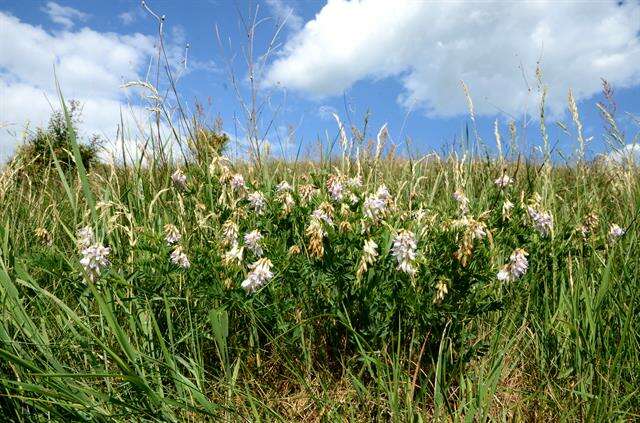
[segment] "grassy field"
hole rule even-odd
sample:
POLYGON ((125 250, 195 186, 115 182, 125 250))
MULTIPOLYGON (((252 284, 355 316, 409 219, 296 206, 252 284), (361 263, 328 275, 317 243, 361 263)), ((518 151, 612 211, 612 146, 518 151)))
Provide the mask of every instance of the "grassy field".
POLYGON ((19 160, 5 167, 0 178, 0 412, 4 421, 434 421, 628 421, 640 419, 640 265, 637 220, 640 203, 639 173, 637 167, 598 163, 557 166, 513 156, 492 159, 430 156, 417 161, 383 156, 374 145, 314 162, 287 163, 263 158, 260 164, 233 163, 208 151, 177 167, 152 158, 146 165, 80 167, 69 172, 55 165, 34 176, 19 160))

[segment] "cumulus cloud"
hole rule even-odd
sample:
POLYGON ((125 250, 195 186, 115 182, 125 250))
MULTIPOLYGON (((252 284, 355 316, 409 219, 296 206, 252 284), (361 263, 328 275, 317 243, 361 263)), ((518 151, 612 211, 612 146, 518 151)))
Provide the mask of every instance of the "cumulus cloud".
POLYGON ((401 79, 404 89, 397 99, 404 107, 419 106, 430 116, 450 116, 466 112, 466 99, 459 85, 462 79, 469 86, 477 114, 518 113, 537 99, 530 95, 529 87, 535 88, 535 69, 540 59, 545 83, 549 90, 547 101, 552 113, 561 113, 566 107, 567 90, 571 87, 578 100, 590 97, 601 89, 601 77, 622 88, 640 83, 640 3, 635 1, 565 2, 508 2, 498 1, 476 2, 440 2, 363 0, 357 1, 329 0, 316 16, 287 41, 280 55, 268 70, 267 86, 282 86, 321 97, 339 94, 359 80, 395 77, 401 79))
POLYGON ((76 21, 85 21, 88 19, 89 15, 71 7, 66 6, 62 6, 54 2, 47 2, 43 10, 44 12, 48 14, 51 20, 55 23, 62 25, 65 29, 69 29, 73 27, 76 21))
POLYGON ((142 133, 138 129, 147 129, 148 112, 136 99, 128 100, 126 91, 121 88, 123 82, 144 79, 144 73, 155 50, 153 37, 137 33, 126 35, 99 32, 86 28, 75 31, 48 32, 40 27, 28 24, 11 15, 0 12, 0 123, 0 161, 10 156, 22 139, 22 132, 26 125, 31 128, 45 125, 53 109, 59 108, 59 100, 55 85, 54 68, 65 99, 78 99, 83 106, 80 130, 82 136, 97 134, 105 138, 113 151, 121 113, 132 137, 142 133))

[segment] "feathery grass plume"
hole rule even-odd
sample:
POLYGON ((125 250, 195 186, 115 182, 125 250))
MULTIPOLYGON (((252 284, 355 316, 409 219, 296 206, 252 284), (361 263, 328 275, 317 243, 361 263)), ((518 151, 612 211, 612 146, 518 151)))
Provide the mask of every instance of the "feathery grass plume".
POLYGON ((246 248, 251 251, 254 255, 258 257, 262 256, 263 252, 262 246, 261 244, 263 237, 260 232, 256 229, 244 235, 244 243, 246 248))
POLYGON ((35 235, 43 246, 50 247, 53 245, 53 238, 47 229, 42 227, 39 227, 34 230, 35 235))
POLYGON ((189 260, 182 246, 176 246, 172 253, 170 255, 170 259, 172 263, 181 268, 188 269, 191 265, 189 260))
POLYGON ((265 210, 267 205, 265 196, 259 191, 255 191, 248 195, 247 199, 251 208, 259 215, 263 214, 265 210))
POLYGON ((624 235, 625 231, 618 225, 614 223, 610 225, 610 226, 608 234, 609 240, 613 242, 614 241, 618 238, 622 237, 624 235))
POLYGON ((253 293, 267 283, 273 277, 272 268, 272 264, 270 260, 263 257, 258 260, 249 266, 250 271, 245 280, 241 283, 241 287, 249 294, 253 293))
POLYGON ((171 175, 171 179, 175 187, 181 190, 185 190, 187 187, 187 178, 186 176, 180 168, 179 168, 171 175))
POLYGON ((402 229, 397 233, 393 239, 393 244, 391 250, 391 254, 396 260, 398 265, 397 269, 413 277, 417 274, 417 269, 414 263, 416 258, 417 250, 417 242, 414 233, 405 229, 402 229))
POLYGON ((110 248, 99 244, 92 244, 81 250, 82 257, 80 263, 88 277, 93 283, 100 275, 102 270, 111 264, 107 258, 110 253, 110 248))
POLYGON ((517 280, 525 274, 528 269, 528 261, 526 257, 528 254, 524 249, 518 248, 510 255, 509 262, 498 272, 497 277, 498 280, 508 282, 517 280))
POLYGON ((577 105, 571 89, 568 89, 568 100, 569 110, 573 121, 576 127, 577 132, 577 136, 579 144, 579 158, 580 162, 583 162, 585 158, 585 142, 583 134, 583 128, 582 123, 580 119, 577 105))
POLYGON ((375 262, 378 256, 378 245, 371 239, 367 239, 364 244, 360 262, 357 270, 356 275, 357 279, 360 280, 365 272, 368 270, 369 266, 372 266, 375 262))
POLYGON ((175 225, 171 224, 167 224, 164 226, 165 240, 169 246, 175 244, 181 240, 181 235, 178 229, 175 225))

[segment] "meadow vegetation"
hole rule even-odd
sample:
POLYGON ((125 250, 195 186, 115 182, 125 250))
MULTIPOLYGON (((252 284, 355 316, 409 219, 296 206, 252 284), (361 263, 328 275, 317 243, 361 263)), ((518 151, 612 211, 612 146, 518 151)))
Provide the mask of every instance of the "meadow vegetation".
POLYGON ((67 132, 67 151, 76 165, 64 166, 57 150, 49 148, 51 164, 33 174, 31 163, 17 158, 4 167, 0 181, 0 408, 7 421, 432 421, 556 421, 634 420, 640 417, 640 298, 637 218, 640 202, 638 170, 634 163, 577 161, 572 166, 525 158, 514 151, 487 158, 476 155, 427 156, 417 160, 390 154, 384 129, 367 145, 341 132, 339 152, 314 161, 232 161, 224 157, 225 134, 200 128, 184 160, 165 160, 153 151, 142 161, 87 167, 73 130, 67 132))

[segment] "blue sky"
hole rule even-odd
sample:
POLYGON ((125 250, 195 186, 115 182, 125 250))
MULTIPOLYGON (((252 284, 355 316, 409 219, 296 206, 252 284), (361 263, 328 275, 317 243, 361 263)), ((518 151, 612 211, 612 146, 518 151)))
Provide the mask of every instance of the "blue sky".
MULTIPOLYGON (((554 6, 540 2, 498 2, 476 3, 454 2, 342 2, 268 0, 255 3, 219 0, 151 1, 147 3, 156 13, 166 15, 165 33, 170 59, 178 69, 188 42, 187 67, 178 84, 182 102, 191 109, 196 99, 204 104, 209 117, 222 116, 225 130, 242 140, 241 108, 229 79, 226 65, 229 55, 235 54, 234 69, 247 95, 242 50, 247 46, 240 19, 248 19, 257 4, 259 18, 266 18, 258 28, 254 47, 259 53, 265 49, 283 17, 288 18, 278 38, 278 48, 266 65, 259 96, 269 101, 261 123, 264 129, 275 116, 267 137, 275 153, 282 153, 278 140, 286 138, 288 126, 295 128, 294 142, 283 147, 285 156, 292 158, 301 142, 303 152, 313 153, 316 139, 333 140, 338 129, 332 113, 362 129, 365 113, 370 112, 367 135, 373 138, 382 124, 387 123, 392 140, 404 149, 406 137, 411 139, 411 154, 450 150, 462 137, 469 120, 461 79, 468 85, 477 115, 476 124, 485 143, 494 146, 494 122, 497 118, 503 139, 508 139, 507 121, 515 117, 520 127, 524 111, 537 116, 538 91, 535 75, 536 61, 541 63, 544 84, 548 86, 548 124, 551 144, 566 155, 576 147, 574 126, 566 107, 567 90, 573 88, 592 154, 604 151, 603 124, 595 104, 601 100, 600 77, 609 80, 614 88, 619 119, 630 143, 638 128, 629 113, 637 115, 640 109, 640 2, 568 2, 554 6), (215 25, 231 47, 222 54, 215 35, 215 25), (569 135, 554 124, 563 121, 569 135)), ((82 131, 114 139, 121 109, 141 117, 145 112, 138 92, 127 92, 119 87, 123 81, 144 79, 154 50, 157 24, 137 1, 5 1, 0 1, 0 89, 0 158, 8 156, 18 143, 27 120, 32 127, 43 124, 55 100, 52 70, 55 64, 65 96, 86 102, 82 131)), ((523 152, 541 143, 537 119, 532 119, 521 145, 523 152)))

